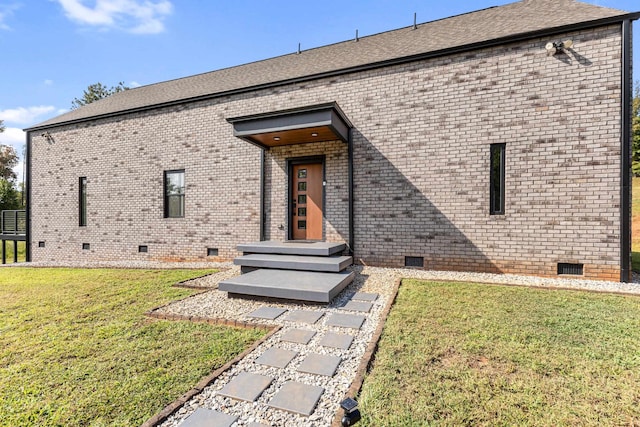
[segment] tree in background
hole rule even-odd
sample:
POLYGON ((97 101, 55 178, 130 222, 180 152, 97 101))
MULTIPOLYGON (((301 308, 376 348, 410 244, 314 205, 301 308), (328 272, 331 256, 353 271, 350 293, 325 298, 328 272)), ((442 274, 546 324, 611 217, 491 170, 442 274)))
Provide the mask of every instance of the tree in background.
POLYGON ((16 188, 14 183, 5 179, 0 179, 0 211, 5 210, 14 210, 22 208, 21 195, 19 191, 16 188))
POLYGON ((632 103, 632 171, 634 176, 640 176, 640 81, 636 82, 635 91, 632 103))
MULTIPOLYGON (((15 187, 16 173, 12 170, 18 163, 18 157, 14 148, 6 145, 0 145, 0 211, 5 210, 20 209, 22 204, 20 192, 15 187)), ((0 134, 5 130, 2 120, 0 120, 0 134)))
POLYGON ((14 147, 0 144, 0 179, 13 182, 17 178, 16 174, 13 169, 19 162, 18 156, 14 147))
POLYGON ((124 85, 124 82, 120 82, 114 87, 109 88, 101 83, 90 84, 83 92, 83 96, 80 98, 75 98, 72 102, 72 109, 76 109, 80 107, 115 94, 130 89, 124 85))

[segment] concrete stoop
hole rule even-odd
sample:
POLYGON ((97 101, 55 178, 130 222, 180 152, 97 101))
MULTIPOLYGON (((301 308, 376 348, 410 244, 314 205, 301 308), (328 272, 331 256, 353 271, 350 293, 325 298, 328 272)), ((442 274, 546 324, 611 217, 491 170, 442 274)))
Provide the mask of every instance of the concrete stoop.
POLYGON ((238 249, 243 251, 244 255, 235 259, 234 263, 242 267, 243 275, 219 282, 219 290, 239 295, 296 300, 323 303, 328 303, 354 279, 356 273, 344 271, 352 262, 352 257, 339 255, 347 246, 342 243, 316 242, 284 242, 268 241, 239 245, 238 249))

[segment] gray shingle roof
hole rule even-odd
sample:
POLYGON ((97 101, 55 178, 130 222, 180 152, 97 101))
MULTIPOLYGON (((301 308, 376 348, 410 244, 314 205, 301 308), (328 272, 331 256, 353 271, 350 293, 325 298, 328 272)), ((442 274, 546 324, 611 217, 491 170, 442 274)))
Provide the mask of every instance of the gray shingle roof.
MULTIPOLYGON (((609 18, 620 18, 630 15, 626 12, 592 5, 572 0, 523 0, 518 2, 421 24, 414 30, 412 26, 361 38, 357 42, 352 40, 238 66, 141 87, 119 93, 48 120, 31 128, 39 128, 127 111, 141 109, 196 98, 210 96, 302 78, 356 68, 376 63, 512 37, 538 31, 609 18)), ((636 13, 631 18, 638 18, 636 13)))

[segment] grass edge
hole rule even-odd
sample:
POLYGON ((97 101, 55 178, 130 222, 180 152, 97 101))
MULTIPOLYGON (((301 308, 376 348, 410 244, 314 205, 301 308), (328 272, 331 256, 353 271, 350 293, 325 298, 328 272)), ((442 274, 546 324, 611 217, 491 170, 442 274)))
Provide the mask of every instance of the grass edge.
POLYGON ((239 328, 254 329, 261 329, 270 330, 265 336, 255 342, 241 353, 231 360, 202 379, 191 389, 154 415, 141 425, 141 427, 156 427, 165 421, 193 397, 200 393, 209 385, 223 373, 230 369, 259 346, 279 331, 283 326, 277 325, 271 327, 260 325, 222 319, 194 317, 189 316, 169 315, 154 315, 146 314, 151 317, 166 320, 186 320, 199 323, 207 323, 211 325, 222 325, 239 328))
MULTIPOLYGON (((375 359, 375 354, 378 348, 378 344, 383 333, 387 318, 395 303, 400 286, 405 278, 400 277, 396 279, 388 302, 381 314, 378 324, 356 371, 356 375, 345 395, 345 398, 350 397, 356 400, 359 395, 363 385, 366 375, 369 371, 371 366, 375 359)), ((342 427, 342 418, 341 409, 337 409, 330 427, 342 427)))

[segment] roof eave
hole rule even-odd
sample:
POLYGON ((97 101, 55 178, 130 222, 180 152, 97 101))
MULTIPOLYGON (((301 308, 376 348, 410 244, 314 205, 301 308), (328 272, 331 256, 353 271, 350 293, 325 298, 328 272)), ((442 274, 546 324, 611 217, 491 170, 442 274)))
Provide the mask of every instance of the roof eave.
POLYGON ((132 113, 141 112, 184 104, 261 90, 285 85, 306 82, 323 78, 336 76, 380 68, 460 53, 536 38, 553 35, 566 32, 592 28, 640 19, 640 12, 634 12, 615 16, 527 32, 489 40, 451 47, 443 49, 351 67, 277 81, 219 92, 139 107, 77 119, 44 125, 38 125, 24 129, 25 132, 29 132, 42 130, 120 116, 132 113))

